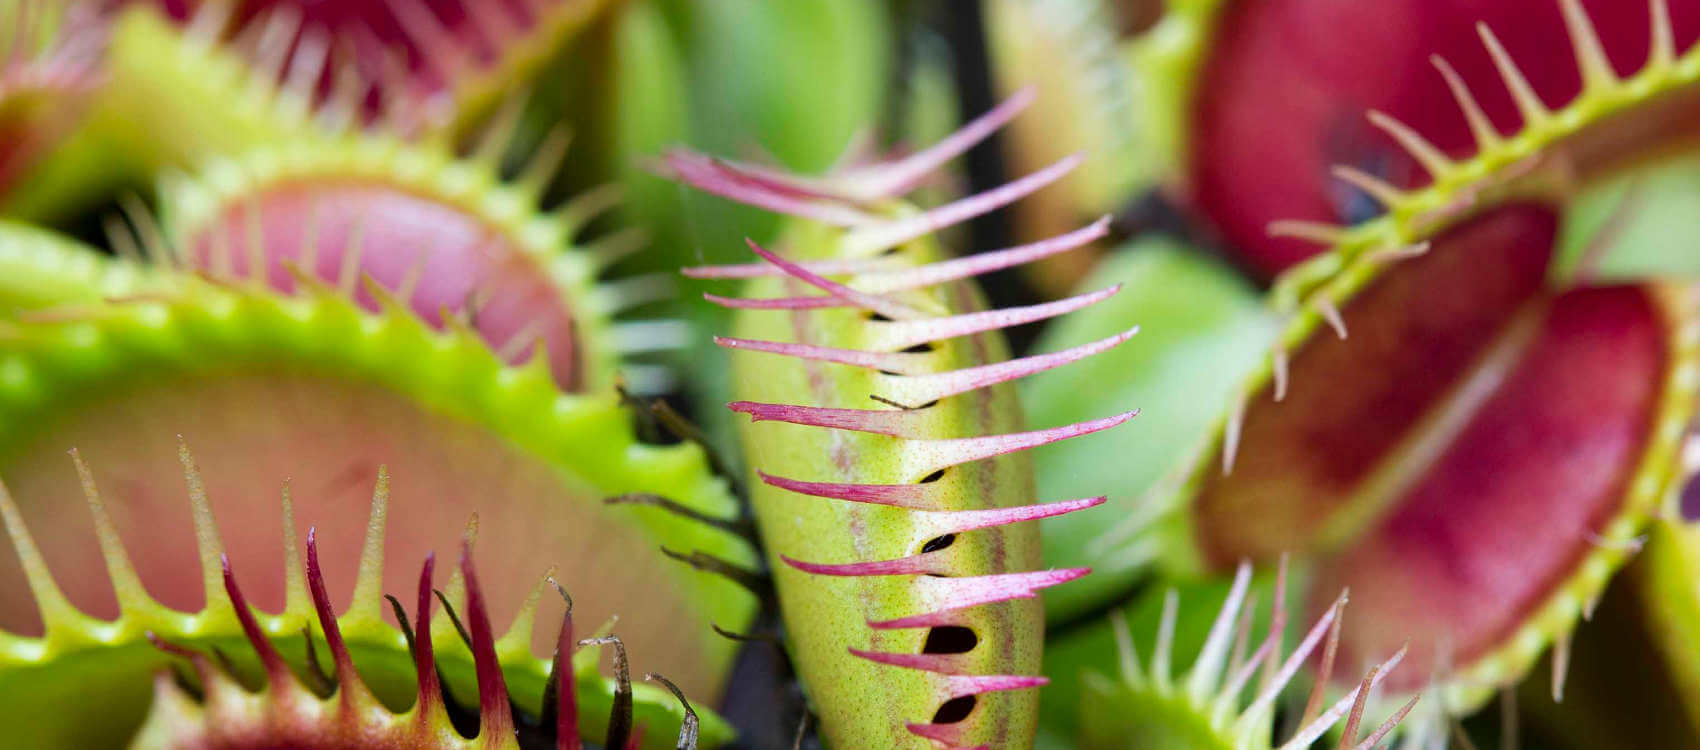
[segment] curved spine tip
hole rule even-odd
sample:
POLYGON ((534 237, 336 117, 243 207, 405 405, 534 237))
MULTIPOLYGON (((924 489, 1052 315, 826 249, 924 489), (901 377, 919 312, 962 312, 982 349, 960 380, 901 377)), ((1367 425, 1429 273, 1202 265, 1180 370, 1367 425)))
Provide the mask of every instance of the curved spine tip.
POLYGON ((293 677, 280 655, 265 636, 237 584, 227 554, 220 554, 220 569, 225 591, 234 613, 246 638, 261 660, 269 681, 274 684, 293 677))
POLYGON ((320 565, 315 527, 309 529, 306 546, 307 581, 312 602, 336 668, 335 676, 345 695, 353 689, 358 679, 351 656, 344 641, 334 608, 329 599, 322 569, 320 565))
POLYGON ((479 690, 480 716, 480 736, 489 738, 506 737, 513 732, 513 719, 508 703, 508 693, 495 650, 495 640, 483 594, 478 582, 471 555, 471 540, 465 540, 462 545, 460 567, 465 588, 466 604, 466 624, 469 632, 479 690))
POLYGON ((427 554, 422 564, 416 595, 417 604, 414 629, 414 658, 418 689, 417 711, 421 725, 428 725, 435 721, 444 708, 442 688, 437 675, 431 631, 431 609, 433 598, 433 579, 436 553, 432 552, 427 554))

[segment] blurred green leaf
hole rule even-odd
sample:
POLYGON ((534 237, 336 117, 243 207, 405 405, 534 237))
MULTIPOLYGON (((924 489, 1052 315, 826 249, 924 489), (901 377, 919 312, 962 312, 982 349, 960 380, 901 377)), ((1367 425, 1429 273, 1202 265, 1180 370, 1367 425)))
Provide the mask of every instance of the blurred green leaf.
POLYGON ((1695 238, 1700 237, 1700 177, 1700 155, 1690 155, 1661 161, 1611 177, 1582 189, 1564 214, 1554 272, 1555 278, 1568 279, 1581 272, 1597 280, 1645 279, 1651 277, 1700 278, 1700 249, 1695 238))

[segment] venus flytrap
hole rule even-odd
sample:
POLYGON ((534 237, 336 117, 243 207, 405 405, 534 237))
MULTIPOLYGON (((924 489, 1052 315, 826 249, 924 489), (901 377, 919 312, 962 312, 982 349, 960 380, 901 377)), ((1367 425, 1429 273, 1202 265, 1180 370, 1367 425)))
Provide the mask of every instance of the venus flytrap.
MULTIPOLYGON (((1397 632, 1412 637, 1412 664, 1389 684, 1404 690, 1422 684, 1424 668, 1444 686, 1444 706, 1462 711, 1524 674, 1549 642, 1560 662, 1579 614, 1597 598, 1653 508, 1678 475, 1674 453, 1692 406, 1696 340, 1694 291, 1677 283, 1603 285, 1587 278, 1552 281, 1556 227, 1572 182, 1610 173, 1630 157, 1621 149, 1596 148, 1639 107, 1667 106, 1688 86, 1664 3, 1652 2, 1651 50, 1644 68, 1621 80, 1606 62, 1589 17, 1574 0, 1559 2, 1584 83, 1581 94, 1560 112, 1549 111, 1485 25, 1480 34, 1525 119, 1523 132, 1504 137, 1486 125, 1479 102, 1446 64, 1437 63, 1477 143, 1478 152, 1462 161, 1445 156, 1413 128, 1378 113, 1369 116, 1434 177, 1429 185, 1404 191, 1345 167, 1336 174, 1376 196, 1389 213, 1357 228, 1333 230, 1303 222, 1278 222, 1271 231, 1329 244, 1326 251, 1278 280, 1271 303, 1291 321, 1193 474, 1191 528, 1205 559, 1218 566, 1245 554, 1265 559, 1278 548, 1323 556, 1322 587, 1352 586, 1371 639, 1345 638, 1343 652, 1357 659, 1388 651, 1397 632), (1515 549, 1476 537, 1473 530, 1518 530, 1515 549), (1584 419, 1566 416, 1579 398, 1591 404, 1584 419), (1496 479, 1491 485, 1471 479, 1490 464, 1496 479)), ((1629 149, 1654 147, 1657 131, 1642 131, 1649 139, 1621 141, 1629 149)))
POLYGON ((1120 425, 1135 413, 1024 432, 1011 381, 1111 349, 1136 333, 1131 330, 1062 352, 1008 361, 997 330, 1087 307, 1115 293, 1114 288, 1029 307, 987 310, 968 278, 1071 250, 1104 235, 1105 221, 1033 244, 947 260, 931 235, 941 228, 1007 204, 1055 181, 1080 162, 1074 157, 1004 186, 923 212, 894 202, 935 168, 1001 126, 1032 99, 1022 93, 934 146, 900 160, 848 167, 818 179, 679 152, 666 157, 672 173, 692 186, 796 217, 780 237, 783 255, 749 243, 763 263, 687 269, 687 276, 750 280, 739 297, 708 295, 709 301, 737 310, 733 337, 716 340, 734 350, 735 410, 753 419, 740 433, 753 476, 751 501, 769 553, 794 660, 829 743, 841 747, 1018 747, 1032 742, 1043 618, 1036 592, 1082 576, 1086 569, 1036 570, 1040 543, 1033 521, 1098 505, 1102 497, 1031 504, 1035 492, 1026 449, 1120 425))
MULTIPOLYGON (((1275 584, 1268 635, 1252 645, 1250 633, 1256 601, 1247 597, 1251 581, 1251 566, 1242 563, 1199 649, 1183 672, 1173 666, 1178 599, 1174 588, 1166 591, 1154 642, 1143 648, 1135 645, 1123 613, 1112 614, 1118 668, 1113 675, 1098 667, 1085 672, 1079 709, 1080 748, 1110 750, 1136 744, 1161 750, 1299 750, 1330 745, 1328 734, 1338 734, 1332 744, 1339 750, 1370 750, 1381 746, 1417 704, 1415 696, 1365 736, 1359 737, 1368 699, 1406 655, 1403 649, 1368 669, 1358 684, 1326 706, 1327 681, 1315 681, 1289 736, 1278 742, 1274 728, 1278 702, 1306 662, 1315 661, 1328 673, 1337 654, 1347 596, 1342 592, 1302 635, 1292 653, 1283 656, 1286 616, 1281 595, 1285 590, 1285 562, 1275 584)), ((1404 747, 1420 747, 1413 733, 1404 747)))
POLYGON ((103 41, 89 63, 99 80, 74 141, 44 158, 30 173, 30 185, 0 203, 9 214, 59 222, 124 190, 136 190, 163 168, 193 168, 211 156, 239 154, 249 149, 362 130, 453 148, 472 142, 515 96, 574 41, 583 28, 606 10, 607 1, 526 0, 514 3, 443 3, 408 0, 388 2, 312 3, 211 0, 186 4, 143 2, 89 3, 91 22, 103 41))
MULTIPOLYGON (((203 589, 179 572, 195 562, 193 533, 160 518, 162 510, 140 500, 178 491, 181 479, 160 469, 181 434, 202 447, 210 506, 226 519, 231 560, 241 570, 277 565, 272 533, 277 506, 268 487, 292 477, 300 509, 318 520, 329 565, 345 565, 357 546, 357 485, 348 479, 387 463, 411 484, 409 509, 395 518, 388 543, 396 555, 419 557, 478 510, 486 535, 504 540, 481 556, 494 570, 534 569, 539 549, 562 554, 562 580, 581 596, 581 617, 623 616, 622 632, 639 639, 654 627, 655 646, 636 646, 641 663, 669 663, 668 671, 695 695, 712 697, 721 686, 732 650, 707 624, 740 629, 755 610, 754 598, 734 584, 678 566, 659 552, 662 546, 748 564, 756 558, 746 540, 729 531, 650 508, 607 507, 602 499, 630 493, 659 494, 711 517, 729 514, 734 502, 695 446, 647 446, 636 441, 627 413, 614 396, 561 393, 540 353, 520 366, 507 365, 470 329, 453 321, 440 332, 372 284, 366 288, 381 304, 376 312, 363 309, 341 291, 305 280, 292 296, 250 285, 224 286, 182 277, 180 286, 124 300, 34 312, 6 322, 0 334, 0 468, 15 491, 23 518, 44 540, 69 598, 97 618, 121 614, 103 600, 99 550, 63 502, 77 493, 75 481, 51 468, 68 445, 82 449, 103 486, 116 488, 114 524, 130 543, 139 574, 162 605, 193 612, 203 589)), ((0 710, 11 726, 76 726, 91 732, 120 732, 128 703, 116 700, 103 717, 72 711, 34 711, 16 703, 0 710)), ((0 581, 0 628, 25 634, 38 626, 8 555, 0 581)), ((505 574, 485 583, 491 609, 501 617, 524 603, 529 585, 505 574)), ((276 607, 287 592, 263 578, 244 587, 260 606, 276 607)), ((137 663, 124 661, 100 672, 106 684, 135 686, 137 663)), ((0 670, 10 677, 59 667, 25 664, 0 670)), ((411 586, 391 570, 385 588, 411 586)))
MULTIPOLYGON (((1394 696, 1431 685, 1441 713, 1469 712, 1495 691, 1520 681, 1550 646, 1555 663, 1565 664, 1571 632, 1629 554, 1651 512, 1681 474, 1674 457, 1693 407, 1697 349, 1695 289, 1679 280, 1610 282, 1555 271, 1558 228, 1577 184, 1612 172, 1671 133, 1636 125, 1645 140, 1618 138, 1616 127, 1664 122, 1648 112, 1682 101, 1691 77, 1671 41, 1673 24, 1662 3, 1653 2, 1652 53, 1644 68, 1622 79, 1602 65, 1599 39, 1578 2, 1559 2, 1586 85, 1578 98, 1559 112, 1545 109, 1487 27, 1480 34, 1527 120, 1523 131, 1507 137, 1484 125, 1483 105, 1444 62, 1439 73, 1479 145, 1475 155, 1452 158, 1408 125, 1378 113, 1368 118, 1433 175, 1430 185, 1404 189, 1347 164, 1335 174, 1383 203, 1387 213, 1353 228, 1283 220, 1268 227, 1276 235, 1322 244, 1322 252, 1275 280, 1268 307, 1280 324, 1265 358, 1222 405, 1211 438, 1143 501, 1147 515, 1114 531, 1112 551, 1136 552, 1171 572, 1226 571, 1245 558, 1268 563, 1289 552, 1311 564, 1308 612, 1320 613, 1343 587, 1353 591, 1357 624, 1340 639, 1343 664, 1374 662, 1409 644, 1408 658, 1385 685, 1394 696)), ((1238 44, 1255 26, 1247 16, 1238 31, 1222 31, 1238 44)), ((1356 675, 1332 675, 1344 687, 1356 675)))
MULTIPOLYGON (((545 211, 540 201, 565 153, 564 134, 532 152, 517 178, 503 180, 500 160, 510 155, 518 101, 489 128, 472 154, 458 159, 447 147, 409 144, 382 133, 307 139, 210 160, 192 175, 171 173, 161 184, 161 242, 147 250, 158 264, 289 293, 302 283, 298 276, 341 289, 370 309, 378 304, 363 284, 374 283, 420 317, 440 329, 454 316, 476 331, 503 360, 518 364, 543 351, 557 383, 566 392, 611 391, 619 355, 612 315, 650 300, 656 292, 635 282, 616 287, 596 284, 598 272, 631 247, 621 238, 592 246, 577 241, 586 226, 618 201, 611 189, 586 193, 545 211)), ((636 351, 649 346, 642 338, 624 343, 636 351)))

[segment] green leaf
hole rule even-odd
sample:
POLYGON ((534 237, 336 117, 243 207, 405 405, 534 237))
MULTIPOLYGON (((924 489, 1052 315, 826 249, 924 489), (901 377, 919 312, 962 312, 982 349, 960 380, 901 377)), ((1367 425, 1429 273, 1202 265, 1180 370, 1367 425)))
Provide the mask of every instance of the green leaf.
POLYGON ((1693 251, 1694 238, 1700 234, 1700 213, 1693 208, 1700 199, 1700 155, 1690 155, 1631 170, 1586 188, 1573 200, 1563 217, 1554 272, 1557 278, 1568 279, 1582 271, 1597 280, 1644 279, 1654 277, 1700 278, 1700 254, 1693 251))

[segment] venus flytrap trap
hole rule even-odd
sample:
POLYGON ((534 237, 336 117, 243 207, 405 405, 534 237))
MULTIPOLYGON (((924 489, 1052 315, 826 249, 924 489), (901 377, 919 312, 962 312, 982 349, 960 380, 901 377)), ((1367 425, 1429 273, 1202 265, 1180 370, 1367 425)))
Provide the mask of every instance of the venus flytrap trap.
MULTIPOLYGON (((648 302, 655 293, 632 281, 621 287, 595 285, 598 269, 632 248, 629 235, 598 246, 575 246, 582 227, 618 201, 612 188, 586 193, 545 212, 539 202, 565 152, 564 134, 534 152, 519 177, 507 182, 499 176, 500 162, 510 151, 517 100, 491 125, 471 157, 457 158, 445 148, 407 144, 380 134, 302 141, 251 150, 240 156, 214 159, 192 176, 168 176, 161 189, 164 246, 151 252, 163 263, 235 282, 256 283, 286 292, 296 288, 298 274, 340 287, 370 309, 378 303, 361 285, 369 279, 436 328, 448 325, 447 317, 458 316, 507 361, 523 364, 537 348, 545 353, 556 381, 567 392, 607 392, 613 385, 617 355, 610 317, 622 307, 648 302)), ((641 349, 647 343, 636 339, 627 345, 641 349)))
POLYGON ((451 148, 476 138, 491 118, 574 40, 580 30, 605 9, 606 1, 485 3, 427 2, 423 0, 340 4, 211 0, 163 9, 150 2, 107 3, 96 26, 111 35, 93 65, 102 81, 75 142, 53 154, 30 174, 30 188, 0 203, 11 214, 58 221, 120 189, 134 189, 165 167, 191 167, 214 155, 238 154, 251 148, 364 130, 451 148))
MULTIPOLYGON (((511 94, 512 87, 528 81, 572 43, 581 30, 611 4, 606 0, 520 0, 492 3, 427 0, 394 0, 330 4, 292 1, 210 0, 191 4, 131 3, 160 6, 162 19, 181 29, 185 40, 204 57, 222 53, 242 60, 256 86, 274 88, 287 108, 356 123, 378 120, 384 130, 398 135, 458 138, 472 131, 511 94)), ((150 63, 137 56, 134 64, 161 66, 135 72, 158 83, 177 80, 185 71, 170 68, 189 61, 166 58, 150 63)), ((191 106, 212 103, 184 101, 191 106)))
POLYGON ((1544 287, 1554 222, 1546 209, 1524 205, 1504 208, 1440 234, 1425 255, 1392 269, 1360 267, 1328 285, 1282 334, 1271 357, 1253 376, 1187 481, 1184 522, 1161 533, 1191 540, 1182 566, 1220 567, 1239 555, 1266 559, 1290 549, 1321 561, 1316 592, 1347 586, 1355 592, 1362 631, 1344 638, 1341 652, 1353 659, 1378 658, 1409 636, 1412 657, 1388 687, 1401 692, 1435 679, 1447 710, 1468 711, 1491 691, 1521 678, 1550 643, 1560 664, 1578 615, 1600 595, 1654 504, 1675 478, 1672 454, 1693 404, 1696 308, 1692 289, 1651 285, 1550 290, 1544 287), (1474 287, 1465 305, 1423 305, 1424 289, 1474 287), (1493 540, 1508 529, 1516 528, 1519 544, 1508 548, 1493 540), (1566 417, 1574 403, 1589 404, 1585 418, 1566 417), (1479 481, 1491 465, 1494 483, 1479 481))
POLYGON ((1321 561, 1315 591, 1351 587, 1364 628, 1344 638, 1342 652, 1353 659, 1375 658, 1410 637, 1413 658, 1388 686, 1405 691, 1437 678, 1447 707, 1468 711, 1491 691, 1519 680, 1549 643, 1563 650, 1581 611, 1599 596, 1656 502, 1675 478, 1673 452, 1692 407, 1696 345, 1694 290, 1652 285, 1548 290, 1543 283, 1551 251, 1553 220, 1543 207, 1506 207, 1438 235, 1425 256, 1324 287, 1326 307, 1311 303, 1282 334, 1271 359, 1257 371, 1189 478, 1182 534, 1192 540, 1193 564, 1219 568, 1242 556, 1266 559, 1289 550, 1321 561), (1422 304, 1426 291, 1438 287, 1472 290, 1453 304, 1422 304), (1516 528, 1517 546, 1496 541, 1516 528))
MULTIPOLYGON (((1660 132, 1636 126, 1638 138, 1607 138, 1617 124, 1660 121, 1646 111, 1682 101, 1688 80, 1664 2, 1651 2, 1648 62, 1629 79, 1617 78, 1580 3, 1559 2, 1583 82, 1581 94, 1560 112, 1548 111, 1486 24, 1477 29, 1525 120, 1523 131, 1506 137, 1494 130, 1472 92, 1443 60, 1436 63, 1479 150, 1465 161, 1452 160, 1409 126, 1373 112, 1369 117, 1433 176, 1429 186, 1403 191, 1349 166, 1335 173, 1385 204, 1388 214, 1350 231, 1300 222, 1278 222, 1271 231, 1334 244, 1277 282, 1273 303, 1293 320, 1192 479, 1198 492, 1190 524, 1208 561, 1270 555, 1274 545, 1324 554, 1323 588, 1376 581, 1358 598, 1370 638, 1347 638, 1342 649, 1356 658, 1385 652, 1397 631, 1413 637, 1413 664, 1437 670, 1447 708, 1462 711, 1523 674, 1549 642, 1562 658, 1579 613, 1598 598, 1654 506, 1680 474, 1673 455, 1692 408, 1696 339, 1694 290, 1676 285, 1599 286, 1584 278, 1563 284, 1550 281, 1556 224, 1571 186, 1620 168, 1636 149, 1655 148, 1660 132), (1477 541, 1470 529, 1519 529, 1516 549, 1477 541), (1309 460, 1288 461, 1299 447, 1279 434, 1304 434, 1309 460), (1352 389, 1331 385, 1342 371, 1359 373, 1352 389), (1496 480, 1491 486, 1469 478, 1491 465, 1496 480), (1563 416, 1579 401, 1590 404, 1583 420, 1563 416), (1426 290, 1442 288, 1448 297, 1427 301, 1426 290)), ((1413 687, 1414 673, 1390 684, 1413 687)))
MULTIPOLYGON (((709 622, 741 629, 755 601, 735 584, 678 565, 661 554, 670 550, 748 565, 754 554, 738 533, 659 509, 605 507, 604 497, 663 496, 706 518, 730 513, 732 502, 695 447, 658 448, 638 444, 611 389, 619 351, 651 347, 655 324, 613 327, 607 317, 653 296, 654 280, 597 286, 596 270, 635 247, 629 234, 574 248, 572 236, 613 202, 606 189, 545 212, 537 205, 566 143, 560 135, 544 143, 514 179, 498 178, 498 162, 509 155, 521 102, 513 99, 466 158, 439 142, 405 145, 389 134, 321 132, 209 162, 193 175, 166 180, 160 218, 134 200, 124 203, 129 222, 109 221, 108 236, 122 258, 103 258, 42 231, 20 228, 0 232, 0 256, 10 271, 7 311, 25 308, 0 336, 6 374, 5 471, 37 497, 63 497, 64 482, 34 468, 34 457, 80 442, 128 493, 150 494, 171 484, 148 460, 161 457, 161 438, 183 431, 212 443, 218 467, 208 478, 242 538, 271 508, 248 480, 302 451, 327 458, 295 479, 320 490, 307 509, 326 521, 328 554, 346 556, 349 474, 384 460, 426 480, 426 503, 403 524, 394 546, 411 555, 425 534, 452 528, 471 505, 514 496, 487 510, 484 525, 505 540, 490 559, 510 573, 541 549, 571 549, 592 615, 625 614, 629 634, 656 627, 658 651, 675 651, 669 671, 695 694, 712 697, 721 689, 732 645, 713 636, 709 622), (110 418, 128 426, 101 439, 82 432, 110 418), (596 601, 601 582, 626 593, 596 601)), ((27 502, 22 512, 57 542, 48 554, 69 570, 71 599, 106 617, 99 580, 75 574, 98 562, 52 502, 27 502)), ((166 571, 190 549, 183 533, 151 528, 137 563, 167 607, 193 607, 193 589, 166 571)), ((133 693, 108 716, 19 710, 4 717, 47 736, 71 726, 107 738, 120 736, 146 698, 133 693)), ((520 605, 524 592, 504 575, 488 592, 496 612, 520 605)), ((147 506, 124 503, 117 514, 127 535, 152 524, 147 506)), ((141 666, 128 661, 102 674, 103 684, 134 689, 141 666)), ((232 551, 240 565, 270 564, 265 546, 244 538, 232 551)), ((9 606, 0 627, 29 633, 33 613, 9 606)), ((22 593, 14 577, 0 585, 17 602, 22 593)), ((277 598, 276 587, 260 586, 260 602, 277 598)), ((76 670, 55 662, 41 670, 76 670)))
MULTIPOLYGON (((1685 100, 1690 54, 1678 58, 1663 3, 1653 2, 1651 58, 1641 72, 1620 81, 1601 57, 1600 42, 1578 2, 1559 2, 1586 84, 1580 97, 1561 111, 1548 111, 1485 25, 1480 36, 1527 120, 1524 131, 1505 136, 1494 130, 1474 94, 1444 61, 1438 75, 1463 112, 1455 115, 1479 141, 1478 154, 1455 160, 1400 121, 1374 113, 1369 119, 1434 176, 1426 187, 1402 189, 1349 165, 1334 172, 1386 206, 1387 214, 1350 228, 1299 221, 1274 222, 1271 233, 1322 244, 1314 258, 1276 280, 1269 307, 1281 323, 1265 360, 1248 374, 1239 391, 1218 404, 1221 415, 1203 449, 1144 499, 1148 513, 1111 534, 1118 549, 1161 560, 1169 572, 1226 571, 1243 558, 1266 563, 1289 551, 1312 565, 1308 612, 1321 612, 1341 588, 1353 591, 1356 625, 1340 639, 1342 665, 1380 660, 1409 642, 1408 659, 1385 683, 1393 696, 1431 685, 1440 714, 1470 712, 1494 691, 1520 681, 1550 645, 1561 684, 1571 631, 1627 556, 1650 513, 1681 474, 1674 455, 1692 411, 1699 340, 1695 289, 1678 281, 1605 284, 1590 277, 1555 274, 1558 225, 1578 185, 1620 168, 1634 152, 1669 140, 1649 111, 1685 100), (1617 126, 1632 127, 1644 139, 1608 137, 1617 126)), ((1223 32, 1226 45, 1245 43, 1267 5, 1223 32)), ((1233 209, 1262 210, 1244 200, 1233 209)))
MULTIPOLYGON (((302 508, 321 522, 326 555, 345 562, 356 546, 351 477, 386 462, 413 479, 417 501, 389 537, 396 554, 414 557, 480 507, 485 534, 503 540, 483 555, 493 570, 512 571, 533 568, 537 549, 565 550, 563 580, 582 597, 581 615, 596 619, 620 612, 625 633, 655 645, 638 647, 644 663, 668 662, 668 671, 694 694, 711 698, 720 688, 732 647, 711 634, 709 622, 740 629, 754 611, 755 599, 732 583, 676 565, 659 552, 660 546, 750 564, 755 554, 735 533, 649 508, 606 508, 603 498, 633 493, 659 494, 711 517, 730 513, 735 504, 696 446, 648 446, 636 442, 626 413, 612 394, 571 395, 560 392, 541 351, 519 366, 505 364, 474 331, 453 320, 440 332, 372 284, 378 311, 364 310, 340 291, 304 278, 294 295, 284 296, 250 285, 230 288, 182 276, 177 287, 130 299, 24 314, 0 331, 0 469, 18 492, 25 520, 54 545, 47 549, 70 599, 97 617, 116 615, 93 574, 101 557, 57 499, 75 496, 75 484, 46 468, 65 445, 81 446, 105 485, 119 487, 129 502, 114 505, 117 527, 135 544, 137 569, 161 604, 194 608, 200 590, 172 573, 193 561, 193 538, 135 499, 170 493, 180 480, 161 470, 179 433, 204 446, 211 503, 229 522, 231 560, 242 570, 277 565, 268 534, 276 508, 263 485, 293 476, 302 508)), ((36 627, 14 568, 0 562, 0 617, 6 630, 26 632, 36 627)), ((492 611, 505 614, 526 600, 526 585, 505 575, 486 585, 492 611)), ((273 606, 284 597, 276 582, 259 581, 246 587, 261 606, 273 606)), ((25 723, 51 716, 5 711, 6 722, 25 723)), ((391 570, 385 588, 410 585, 391 570)), ((114 681, 134 674, 113 666, 114 681)))
POLYGON ((300 747, 519 748, 516 733, 564 750, 578 750, 583 735, 606 732, 607 748, 671 747, 658 733, 641 744, 633 724, 658 732, 680 725, 679 747, 694 747, 699 732, 708 747, 726 740, 730 732, 714 715, 701 716, 652 687, 628 684, 622 647, 614 681, 598 675, 594 650, 575 647, 619 639, 574 640, 572 600, 551 643, 553 661, 532 656, 533 631, 545 586, 560 588, 552 572, 536 584, 504 635, 496 636, 483 589, 469 559, 473 530, 464 538, 460 565, 444 591, 434 589, 431 554, 417 579, 417 605, 411 626, 399 600, 383 596, 390 487, 388 474, 379 468, 349 608, 338 616, 327 592, 327 579, 345 570, 340 562, 321 563, 316 529, 307 534, 305 566, 296 545, 291 484, 282 491, 284 605, 277 614, 256 613, 239 587, 198 466, 185 447, 178 450, 194 524, 193 552, 206 602, 199 610, 182 610, 157 602, 145 583, 114 514, 122 505, 108 502, 78 452, 72 453, 105 569, 120 608, 115 619, 99 619, 79 609, 59 587, 67 578, 52 568, 12 496, 0 487, 0 514, 46 628, 38 637, 0 630, 0 691, 7 695, 12 738, 30 747, 82 747, 122 745, 144 750, 300 747), (180 657, 194 666, 195 684, 180 684, 168 667, 180 657), (99 695, 98 715, 75 705, 75 696, 99 695), (307 659, 283 656, 284 647, 306 642, 307 659), (324 673, 315 631, 328 654, 332 672, 324 673), (255 664, 256 655, 262 679, 257 689, 249 680, 255 664), (400 628, 382 619, 392 609, 400 628), (433 615, 433 594, 444 606, 433 615), (149 707, 149 671, 155 674, 149 707))
POLYGON ((791 653, 829 742, 838 747, 1021 747, 1033 740, 1043 619, 1036 592, 1082 576, 1086 569, 1037 570, 1040 540, 1031 521, 1100 505, 1102 497, 1031 504, 1035 490, 1024 449, 1113 427, 1135 413, 1023 433, 1011 381, 1083 358, 1124 342, 1133 330, 1063 352, 1009 361, 997 330, 1078 310, 1112 295, 1114 288, 1042 305, 987 311, 968 278, 1068 251, 1104 235, 1105 221, 1033 244, 946 261, 932 234, 942 228, 1008 204, 1054 181, 1080 162, 1075 157, 993 190, 922 212, 896 202, 933 169, 991 133, 1032 100, 1026 93, 1006 102, 940 143, 904 159, 850 167, 820 179, 676 151, 665 160, 673 174, 691 186, 796 217, 781 235, 783 256, 749 242, 761 264, 686 269, 690 277, 750 280, 740 297, 707 296, 711 302, 735 309, 735 337, 716 340, 734 351, 736 410, 755 421, 740 433, 753 474, 751 500, 771 560, 791 653))
POLYGON ((224 39, 278 79, 314 94, 340 84, 343 73, 371 82, 364 108, 386 113, 393 127, 410 134, 465 134, 509 96, 513 85, 529 80, 573 42, 582 29, 612 5, 608 0, 517 0, 497 3, 430 0, 393 0, 334 4, 286 1, 215 0, 208 4, 227 17, 224 39))
MULTIPOLYGON (((1145 665, 1121 611, 1112 616, 1118 668, 1112 676, 1096 669, 1085 672, 1079 711, 1081 749, 1124 748, 1133 744, 1163 750, 1303 750, 1327 745, 1325 736, 1337 730, 1337 750, 1371 750, 1380 746, 1418 703, 1415 696, 1362 738, 1359 734, 1369 698, 1405 656, 1402 649, 1368 670, 1356 686, 1325 707, 1327 681, 1315 681, 1289 737, 1277 745, 1274 730, 1279 699, 1307 661, 1321 661, 1321 672, 1329 672, 1337 653, 1347 599, 1343 592, 1304 633, 1293 652, 1283 657, 1285 563, 1277 578, 1268 634, 1255 645, 1250 645, 1254 600, 1248 598, 1252 568, 1242 564, 1196 655, 1184 672, 1176 674, 1172 666, 1178 602, 1175 589, 1167 589, 1155 639, 1144 651, 1145 665)), ((1408 735, 1405 747, 1420 748, 1420 735, 1408 735)))
MULTIPOLYGON (((133 199, 122 202, 129 222, 110 216, 107 235, 120 260, 75 259, 77 251, 49 252, 43 234, 20 229, 4 238, 20 303, 83 302, 168 288, 181 271, 288 293, 307 283, 337 288, 370 310, 379 306, 371 283, 437 328, 457 323, 477 330, 502 359, 518 365, 543 350, 558 384, 567 392, 608 392, 623 358, 679 345, 668 321, 612 322, 614 315, 667 296, 671 289, 664 277, 632 277, 619 283, 597 284, 601 270, 642 246, 640 232, 612 232, 592 244, 577 241, 585 226, 618 204, 618 190, 609 185, 543 208, 542 197, 566 152, 567 138, 561 131, 528 153, 514 145, 514 132, 524 101, 514 98, 484 132, 472 152, 461 157, 441 143, 413 144, 379 132, 310 137, 250 149, 238 156, 212 157, 191 174, 168 170, 160 182, 158 216, 133 199), (501 161, 524 153, 525 164, 511 180, 501 177, 501 161)), ((639 386, 648 382, 645 365, 636 362, 623 374, 639 386)))

